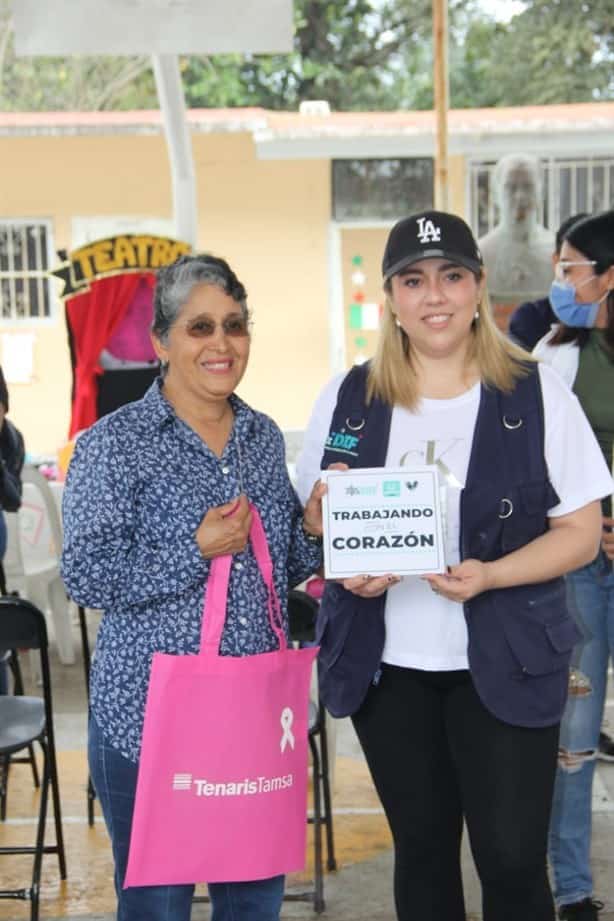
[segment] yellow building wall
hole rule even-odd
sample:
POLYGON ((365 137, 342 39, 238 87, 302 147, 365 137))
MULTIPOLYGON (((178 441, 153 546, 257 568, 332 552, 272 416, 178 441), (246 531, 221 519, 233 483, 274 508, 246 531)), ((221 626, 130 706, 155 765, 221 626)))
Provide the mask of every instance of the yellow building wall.
POLYGON ((250 138, 229 135, 215 138, 200 135, 195 138, 194 151, 197 176, 200 223, 199 238, 202 247, 228 257, 246 287, 254 322, 253 341, 249 367, 239 393, 257 408, 272 415, 282 428, 304 428, 315 396, 329 376, 328 289, 328 229, 330 214, 330 161, 257 161, 250 138))
MULTIPOLYGON (((283 429, 304 428, 315 396, 329 376, 329 233, 331 201, 330 160, 258 160, 251 134, 202 134, 193 134, 198 203, 199 247, 226 257, 246 286, 255 322, 250 365, 239 391, 253 406, 272 415, 283 429)), ((0 139, 0 159, 4 179, 0 185, 0 218, 38 218, 52 221, 53 247, 72 249, 77 241, 71 239, 72 218, 131 216, 140 219, 172 219, 171 181, 165 142, 161 135, 119 135, 39 136, 0 139)), ((12 418, 25 435, 29 452, 52 455, 64 442, 68 428, 71 376, 63 307, 58 298, 52 320, 44 324, 1 325, 2 332, 30 332, 35 335, 33 377, 30 384, 10 384, 12 418)), ((464 213, 465 171, 463 157, 451 157, 452 209, 464 213)))
MULTIPOLYGON (((248 370, 240 389, 242 396, 259 409, 272 415, 283 428, 304 428, 315 395, 328 376, 328 288, 327 235, 330 210, 329 161, 257 161, 251 135, 194 135, 193 141, 198 193, 199 247, 226 257, 246 286, 255 321, 252 353, 248 370)), ((0 217, 51 219, 54 248, 72 248, 71 221, 73 217, 128 215, 168 219, 172 217, 171 181, 164 139, 158 136, 104 136, 5 138, 0 141, 0 158, 5 179, 0 192, 0 217)), ((1 325, 2 332, 34 332, 34 372, 30 384, 10 384, 11 417, 22 430, 31 453, 54 453, 64 441, 68 429, 71 377, 63 308, 58 300, 52 321, 44 325, 1 325)))

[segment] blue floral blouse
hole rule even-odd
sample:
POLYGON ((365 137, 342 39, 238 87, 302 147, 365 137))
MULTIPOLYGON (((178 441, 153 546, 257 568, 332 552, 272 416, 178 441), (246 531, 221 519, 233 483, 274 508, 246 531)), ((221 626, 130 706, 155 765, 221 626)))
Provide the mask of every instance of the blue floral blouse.
MULTIPOLYGON (((177 417, 156 381, 142 399, 106 416, 79 437, 68 473, 63 503, 64 539, 62 574, 70 596, 79 604, 103 610, 91 672, 91 709, 108 742, 132 761, 138 760, 147 687, 153 652, 194 655, 199 649, 204 592, 209 564, 201 555, 194 534, 208 508, 229 502, 243 490, 260 511, 273 560, 275 585, 286 617, 288 588, 301 582, 321 565, 321 549, 307 540, 302 528, 302 507, 287 474, 283 436, 273 421, 232 395, 231 401, 235 416, 233 430, 221 458, 217 457, 191 428, 177 417)), ((245 551, 234 556, 229 589, 227 617, 220 648, 222 655, 242 656, 264 652, 278 647, 268 621, 266 591, 250 546, 245 551)))

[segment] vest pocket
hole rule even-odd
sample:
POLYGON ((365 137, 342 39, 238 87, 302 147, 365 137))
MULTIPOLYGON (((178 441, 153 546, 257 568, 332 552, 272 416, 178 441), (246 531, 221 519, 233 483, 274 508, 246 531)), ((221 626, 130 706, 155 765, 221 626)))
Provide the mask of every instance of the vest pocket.
MULTIPOLYGON (((545 622, 528 613, 522 613, 503 616, 505 635, 514 657, 517 661, 523 674, 535 676, 546 674, 568 667, 570 654, 574 645, 582 638, 574 620, 567 614, 549 622, 545 622)), ((564 606, 564 593, 561 599, 564 606)))

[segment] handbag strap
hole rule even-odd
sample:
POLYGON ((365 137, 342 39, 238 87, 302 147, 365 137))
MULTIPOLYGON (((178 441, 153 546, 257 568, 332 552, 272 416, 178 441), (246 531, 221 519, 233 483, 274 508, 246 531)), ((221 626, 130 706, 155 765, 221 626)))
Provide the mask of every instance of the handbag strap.
MULTIPOLYGON (((219 647, 225 622, 229 580, 233 557, 230 554, 216 557, 212 560, 208 579, 206 584, 201 631, 201 655, 219 655, 219 647)), ((280 651, 287 649, 287 641, 284 629, 280 603, 275 589, 273 577, 273 566, 264 529, 260 515, 256 507, 250 503, 250 509, 252 518, 249 536, 256 561, 267 590, 267 603, 269 622, 272 630, 278 638, 280 651)))

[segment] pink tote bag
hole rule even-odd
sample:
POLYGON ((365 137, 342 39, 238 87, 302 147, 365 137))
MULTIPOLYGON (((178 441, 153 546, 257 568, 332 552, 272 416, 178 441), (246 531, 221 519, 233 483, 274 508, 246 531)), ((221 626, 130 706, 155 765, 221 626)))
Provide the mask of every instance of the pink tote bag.
POLYGON ((252 506, 251 544, 269 592, 269 621, 279 640, 279 650, 246 657, 219 656, 219 647, 225 616, 231 556, 214 558, 206 586, 200 654, 193 656, 154 654, 147 699, 128 865, 123 887, 258 880, 303 869, 305 860, 308 759, 308 705, 312 664, 318 649, 289 649, 282 626, 279 604, 273 584, 273 571, 264 530, 257 510, 252 506))

